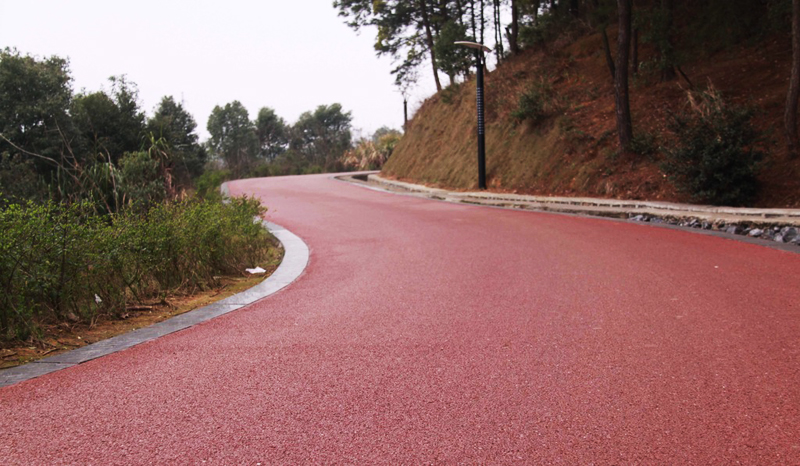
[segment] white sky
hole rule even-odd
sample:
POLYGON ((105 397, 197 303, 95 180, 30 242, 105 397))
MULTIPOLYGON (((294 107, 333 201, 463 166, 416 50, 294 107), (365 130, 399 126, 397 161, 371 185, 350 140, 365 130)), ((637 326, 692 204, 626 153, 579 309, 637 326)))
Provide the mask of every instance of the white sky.
MULTIPOLYGON (((109 0, 0 0, 0 48, 15 47, 22 53, 42 58, 53 55, 69 58, 74 91, 109 89, 108 76, 124 74, 138 86, 141 107, 150 115, 163 96, 171 95, 183 103, 197 121, 201 140, 207 139, 206 122, 213 107, 237 100, 243 102, 253 120, 261 106, 271 107, 291 125, 301 113, 323 104, 341 103, 353 116, 353 126, 367 136, 383 125, 400 129, 403 121, 402 97, 393 84, 392 62, 389 57, 377 58, 373 48, 374 30, 364 30, 358 35, 344 24, 329 0, 250 0, 205 1, 143 0, 131 1, 109 0)), ((429 63, 420 68, 420 84, 413 90, 409 105, 410 112, 435 91, 429 63)))

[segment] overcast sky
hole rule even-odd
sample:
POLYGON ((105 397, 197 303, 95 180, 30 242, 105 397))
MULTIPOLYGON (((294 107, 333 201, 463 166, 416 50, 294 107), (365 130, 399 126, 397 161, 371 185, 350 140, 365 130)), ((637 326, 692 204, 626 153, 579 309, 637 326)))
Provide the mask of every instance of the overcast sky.
MULTIPOLYGON (((377 58, 373 49, 375 32, 367 29, 358 35, 344 24, 329 0, 274 0, 180 1, 0 0, 0 48, 17 48, 21 53, 45 57, 53 55, 69 58, 74 91, 109 89, 108 76, 123 74, 138 86, 141 106, 150 115, 162 96, 171 95, 183 103, 197 121, 201 140, 207 137, 206 122, 213 107, 237 100, 244 104, 253 120, 261 106, 271 107, 289 123, 294 123, 300 114, 323 104, 341 103, 353 116, 353 125, 367 136, 383 125, 400 129, 403 119, 402 98, 393 85, 392 62, 388 57, 377 58)), ((412 110, 435 91, 428 65, 420 70, 421 80, 408 104, 412 110)))

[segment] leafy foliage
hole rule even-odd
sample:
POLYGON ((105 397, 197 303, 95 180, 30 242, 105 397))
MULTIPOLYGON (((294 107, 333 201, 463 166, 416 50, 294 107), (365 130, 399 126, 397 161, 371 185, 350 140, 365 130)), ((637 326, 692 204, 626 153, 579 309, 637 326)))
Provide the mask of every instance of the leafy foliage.
POLYGON ((38 60, 30 56, 21 56, 17 50, 5 49, 0 52, 0 142, 0 152, 6 159, 21 163, 25 160, 29 160, 36 171, 42 173, 50 173, 57 167, 58 161, 65 153, 65 137, 70 137, 70 125, 69 110, 72 92, 70 87, 71 79, 69 73, 67 60, 55 56, 42 60, 38 60), (40 155, 33 160, 28 153, 34 153, 40 155))
POLYGON ((372 138, 359 140, 355 147, 345 153, 342 157, 342 163, 346 169, 357 170, 376 170, 380 169, 393 152, 402 135, 399 131, 383 127, 376 131, 372 138))
POLYGON ((221 195, 219 191, 220 186, 225 182, 233 179, 233 175, 230 170, 224 169, 208 169, 197 179, 196 184, 197 194, 204 199, 214 199, 221 200, 221 195))
POLYGON ((222 107, 216 105, 208 119, 207 128, 210 134, 209 146, 214 154, 224 160, 228 168, 238 176, 245 173, 254 165, 259 149, 259 144, 254 125, 250 120, 246 108, 238 101, 234 101, 222 107))
POLYGON ((120 166, 122 178, 122 187, 126 200, 137 204, 137 208, 147 208, 163 201, 168 197, 164 184, 164 180, 161 174, 159 161, 152 158, 148 152, 144 151, 127 153, 120 161, 120 166))
POLYGON ((138 104, 138 92, 135 85, 127 81, 124 77, 111 77, 112 93, 108 94, 104 91, 78 95, 72 101, 70 112, 79 136, 77 143, 72 145, 73 153, 79 156, 79 161, 85 164, 89 164, 99 161, 117 163, 124 153, 140 150, 144 142, 143 137, 145 125, 145 117, 138 104))
POLYGON ((570 30, 573 25, 573 18, 567 15, 563 14, 557 9, 550 9, 541 14, 536 15, 535 20, 530 20, 523 23, 520 28, 519 35, 519 41, 525 47, 540 47, 550 44, 570 30))
POLYGON ((264 107, 259 110, 255 123, 256 132, 259 143, 259 157, 267 160, 271 160, 283 153, 288 146, 290 129, 287 125, 284 119, 278 116, 272 108, 264 107))
POLYGON ((659 151, 657 139, 654 134, 644 131, 637 131, 632 138, 629 150, 631 153, 647 157, 649 159, 653 160, 659 151))
POLYGON ((253 218, 264 213, 257 199, 235 198, 230 204, 193 199, 156 205, 142 214, 130 211, 105 217, 95 215, 89 202, 66 204, 50 202, 39 205, 29 202, 23 205, 13 204, 0 210, 0 341, 10 339, 24 340, 37 337, 40 324, 66 321, 91 321, 101 314, 114 315, 123 312, 127 303, 144 299, 165 291, 186 288, 203 288, 215 283, 215 276, 224 273, 236 273, 263 260, 270 246, 269 235, 253 218))
POLYGON ((204 165, 208 157, 205 148, 199 144, 196 132, 197 124, 192 115, 188 113, 181 103, 176 102, 172 96, 164 96, 154 114, 147 122, 147 132, 149 137, 161 141, 166 144, 166 149, 170 152, 176 179, 183 184, 187 184, 202 173, 204 165))
POLYGON ((517 108, 512 112, 512 116, 518 121, 527 121, 533 124, 539 123, 549 116, 553 114, 558 105, 550 81, 546 79, 542 79, 532 82, 529 86, 526 91, 521 94, 519 98, 517 108))
POLYGON ((757 177, 763 153, 757 148, 762 138, 751 123, 752 109, 727 103, 718 91, 712 87, 708 90, 689 94, 690 110, 672 117, 671 127, 678 139, 675 146, 664 149, 666 159, 662 167, 679 189, 690 194, 693 200, 721 205, 745 205, 753 200, 758 190, 757 177))
POLYGON ((318 165, 328 170, 335 170, 339 159, 350 146, 351 142, 351 125, 352 117, 350 112, 343 112, 340 104, 336 103, 331 105, 319 105, 315 111, 303 113, 293 127, 290 148, 310 161, 312 165, 318 165))
POLYGON ((453 44, 457 41, 474 41, 474 38, 468 36, 466 25, 460 24, 454 21, 448 21, 443 25, 435 43, 435 51, 439 68, 448 75, 453 82, 455 75, 462 74, 467 75, 474 62, 474 51, 468 48, 453 44))

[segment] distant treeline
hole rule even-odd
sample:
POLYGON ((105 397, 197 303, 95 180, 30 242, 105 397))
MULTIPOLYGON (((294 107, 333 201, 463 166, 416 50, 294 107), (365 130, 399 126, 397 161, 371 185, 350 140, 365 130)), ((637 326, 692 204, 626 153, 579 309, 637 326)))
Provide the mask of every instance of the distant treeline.
MULTIPOLYGON (((123 76, 111 77, 109 89, 92 92, 73 93, 68 60, 59 57, 37 58, 7 48, 0 52, 0 200, 64 201, 89 200, 99 213, 117 212, 130 205, 147 206, 174 198, 192 187, 206 170, 224 170, 223 178, 318 172, 358 168, 362 161, 349 152, 364 141, 353 142, 350 112, 345 112, 340 104, 324 105, 302 114, 295 124, 289 125, 270 108, 262 108, 253 122, 241 103, 236 101, 214 108, 208 120, 209 140, 201 144, 196 133, 197 123, 180 102, 169 96, 164 96, 150 117, 141 109, 136 85, 123 76)), ((395 142, 400 133, 383 127, 375 136, 393 135, 395 142)))

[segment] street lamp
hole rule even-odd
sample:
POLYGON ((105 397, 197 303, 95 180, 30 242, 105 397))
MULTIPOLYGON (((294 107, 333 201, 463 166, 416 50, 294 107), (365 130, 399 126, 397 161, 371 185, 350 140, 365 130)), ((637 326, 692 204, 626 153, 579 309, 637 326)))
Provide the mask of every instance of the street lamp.
POLYGON ((478 130, 478 161, 479 183, 479 189, 486 189, 485 149, 484 101, 483 67, 484 69, 483 52, 491 52, 491 49, 479 43, 467 41, 455 41, 454 45, 461 45, 475 49, 475 53, 477 66, 477 108, 478 130))

